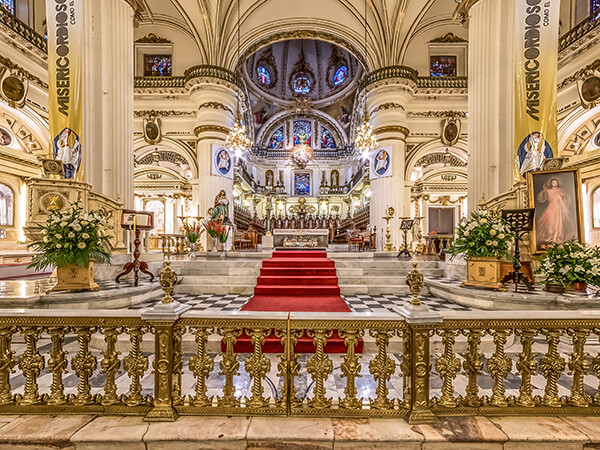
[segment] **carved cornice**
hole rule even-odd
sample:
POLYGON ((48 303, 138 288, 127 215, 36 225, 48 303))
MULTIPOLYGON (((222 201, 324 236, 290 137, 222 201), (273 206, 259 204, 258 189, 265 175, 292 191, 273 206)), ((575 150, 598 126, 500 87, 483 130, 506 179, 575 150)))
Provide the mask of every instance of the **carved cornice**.
POLYGON ((396 125, 392 125, 390 126, 384 126, 376 128, 373 131, 375 135, 378 135, 386 133, 402 134, 406 138, 410 133, 408 129, 408 128, 402 126, 396 125))
POLYGON ((596 59, 595 61, 583 68, 577 71, 570 76, 566 78, 558 84, 558 91, 573 83, 593 75, 595 71, 600 70, 600 59, 596 59))
POLYGON ((405 107, 401 104, 396 102, 388 102, 380 104, 371 110, 370 114, 372 114, 382 110, 399 109, 403 111, 405 111, 405 107))
MULTIPOLYGON (((230 131, 231 130, 227 127, 222 126, 218 125, 200 125, 194 128, 194 133, 197 137, 198 136, 203 133, 211 132, 214 133, 221 133, 225 135, 228 135, 230 131)), ((222 137, 218 138, 216 139, 222 139, 222 137)))
POLYGON ((449 32, 444 35, 429 41, 431 43, 463 43, 467 42, 467 40, 459 37, 454 34, 455 33, 449 32))
POLYGON ((454 111, 450 110, 448 111, 408 111, 408 117, 421 118, 449 118, 453 119, 458 118, 467 118, 467 112, 463 111, 454 111))
POLYGON ((15 63, 10 59, 1 55, 0 56, 0 64, 1 64, 12 70, 15 70, 22 74, 25 78, 43 88, 48 90, 48 84, 46 83, 38 77, 32 74, 22 67, 15 63))
POLYGON ((150 33, 145 36, 134 41, 136 43, 148 43, 157 44, 172 43, 172 41, 168 40, 168 39, 160 37, 153 33, 150 33))
POLYGON ((233 114, 233 111, 227 106, 222 103, 214 101, 209 101, 211 102, 205 102, 199 105, 198 106, 198 110, 204 108, 208 109, 223 110, 233 114))
POLYGON ((196 114, 192 111, 188 111, 166 110, 138 110, 134 112, 134 117, 163 117, 184 116, 193 116, 196 114))

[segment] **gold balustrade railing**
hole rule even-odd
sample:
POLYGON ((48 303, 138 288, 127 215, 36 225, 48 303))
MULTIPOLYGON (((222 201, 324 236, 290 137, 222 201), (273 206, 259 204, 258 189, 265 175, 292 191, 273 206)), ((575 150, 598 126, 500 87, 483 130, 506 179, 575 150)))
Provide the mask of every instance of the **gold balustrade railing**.
POLYGON ((416 424, 451 415, 562 414, 597 414, 600 410, 600 312, 536 312, 533 319, 524 318, 525 312, 496 311, 491 319, 489 313, 473 312, 415 315, 359 313, 211 312, 180 309, 167 315, 150 311, 0 310, 0 414, 82 413, 143 415, 149 420, 174 420, 180 415, 266 415, 348 417, 402 417, 416 424))

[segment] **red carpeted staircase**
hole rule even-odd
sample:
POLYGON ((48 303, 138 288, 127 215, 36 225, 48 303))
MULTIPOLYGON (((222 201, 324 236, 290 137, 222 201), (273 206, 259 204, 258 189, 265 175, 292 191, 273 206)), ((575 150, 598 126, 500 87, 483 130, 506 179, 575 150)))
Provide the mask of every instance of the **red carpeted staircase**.
MULTIPOLYGON (((240 309, 244 311, 333 312, 350 312, 351 310, 341 296, 334 261, 328 259, 325 251, 284 250, 274 252, 272 258, 264 260, 255 290, 255 295, 240 309)), ((335 330, 324 349, 328 353, 345 353, 347 349, 335 330)), ((299 340, 295 348, 296 353, 314 353, 315 349, 311 338, 304 334, 299 340)), ((265 341, 262 351, 279 353, 284 351, 280 339, 270 335, 265 341)), ((235 351, 244 353, 253 351, 249 336, 244 334, 239 337, 235 346, 235 351)), ((362 353, 362 340, 355 350, 362 353)))

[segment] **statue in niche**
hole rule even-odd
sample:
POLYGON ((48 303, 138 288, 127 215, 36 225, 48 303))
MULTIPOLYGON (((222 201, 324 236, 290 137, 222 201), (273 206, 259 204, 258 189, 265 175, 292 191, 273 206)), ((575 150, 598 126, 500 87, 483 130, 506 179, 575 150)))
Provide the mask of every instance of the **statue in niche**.
POLYGON ((266 186, 273 186, 273 174, 270 170, 266 172, 266 186))
POLYGON ((221 190, 215 198, 214 207, 209 209, 208 213, 211 215, 211 220, 213 220, 228 225, 232 224, 229 218, 229 202, 226 195, 225 191, 221 190))
POLYGON ((339 186, 339 173, 337 170, 333 170, 331 174, 331 185, 334 186, 339 186))

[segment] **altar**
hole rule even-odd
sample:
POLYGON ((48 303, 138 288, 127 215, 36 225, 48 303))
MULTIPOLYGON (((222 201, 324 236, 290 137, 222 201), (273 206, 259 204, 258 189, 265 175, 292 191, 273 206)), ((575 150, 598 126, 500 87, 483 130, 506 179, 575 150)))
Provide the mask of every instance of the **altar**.
POLYGON ((320 249, 326 249, 329 241, 329 230, 325 229, 273 229, 273 247, 281 249, 301 248, 320 249))

